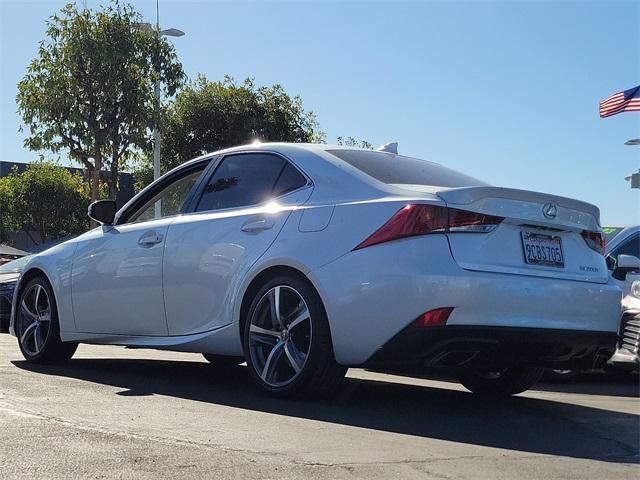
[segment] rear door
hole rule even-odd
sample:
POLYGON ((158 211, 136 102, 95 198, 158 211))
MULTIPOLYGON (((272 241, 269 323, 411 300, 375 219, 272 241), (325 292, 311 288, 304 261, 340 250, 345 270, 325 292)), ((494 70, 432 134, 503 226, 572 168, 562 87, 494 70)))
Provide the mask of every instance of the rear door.
POLYGON ((600 283, 606 283, 608 279, 607 269, 599 243, 600 232, 598 207, 577 200, 529 191, 483 186, 447 189, 442 189, 436 193, 444 199, 450 209, 473 212, 505 218, 494 228, 484 234, 455 229, 453 218, 449 240, 453 256, 459 265, 465 269, 551 277, 600 283))
POLYGON ((312 189, 311 182, 285 158, 272 153, 250 152, 228 155, 221 159, 193 202, 191 212, 176 219, 169 228, 164 257, 164 296, 170 335, 185 335, 211 330, 230 323, 238 284, 249 269, 274 241, 295 206, 303 204, 308 198, 312 189))

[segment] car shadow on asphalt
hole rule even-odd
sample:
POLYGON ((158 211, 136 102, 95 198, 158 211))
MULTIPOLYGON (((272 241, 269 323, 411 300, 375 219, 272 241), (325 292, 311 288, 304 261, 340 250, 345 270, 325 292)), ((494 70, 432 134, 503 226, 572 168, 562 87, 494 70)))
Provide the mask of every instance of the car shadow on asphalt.
POLYGON ((311 408, 308 401, 277 399, 262 394, 251 382, 246 367, 217 367, 202 362, 122 359, 75 359, 65 366, 42 366, 20 361, 12 362, 19 368, 43 374, 72 378, 122 388, 118 395, 131 397, 155 394, 270 413, 415 436, 533 453, 589 459, 618 463, 638 463, 640 450, 639 423, 637 415, 549 400, 519 396, 503 399, 486 399, 463 391, 412 384, 391 382, 354 378, 347 378, 337 398, 314 402, 311 408))
POLYGON ((640 385, 636 373, 610 375, 602 374, 581 376, 577 379, 568 383, 542 383, 533 387, 537 390, 541 390, 551 392, 558 392, 571 393, 585 395, 598 395, 616 397, 623 397, 640 398, 640 385))
MULTIPOLYGON (((582 373, 575 379, 567 383, 554 383, 543 381, 534 386, 532 390, 551 392, 616 397, 640 398, 640 377, 639 373, 623 372, 608 373, 602 372, 582 373)), ((395 370, 369 370, 376 372, 412 378, 418 378, 455 383, 459 383, 457 378, 448 372, 436 369, 430 371, 416 370, 399 371, 395 370)))

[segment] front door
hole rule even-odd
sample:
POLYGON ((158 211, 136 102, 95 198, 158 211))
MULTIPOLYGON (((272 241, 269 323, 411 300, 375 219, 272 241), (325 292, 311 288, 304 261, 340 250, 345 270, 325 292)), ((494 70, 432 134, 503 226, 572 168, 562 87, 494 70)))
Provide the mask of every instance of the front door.
POLYGON ((167 329, 162 290, 162 260, 168 225, 174 218, 163 218, 156 220, 122 225, 95 231, 94 237, 80 243, 75 255, 72 273, 72 286, 73 308, 77 328, 80 332, 129 335, 167 335, 167 329))
POLYGON ((78 245, 72 268, 72 295, 74 315, 77 331, 87 333, 145 336, 166 336, 168 332, 163 294, 163 260, 169 225, 178 217, 188 196, 207 163, 190 168, 186 168, 160 180, 120 215, 115 226, 104 226, 88 233, 78 245))

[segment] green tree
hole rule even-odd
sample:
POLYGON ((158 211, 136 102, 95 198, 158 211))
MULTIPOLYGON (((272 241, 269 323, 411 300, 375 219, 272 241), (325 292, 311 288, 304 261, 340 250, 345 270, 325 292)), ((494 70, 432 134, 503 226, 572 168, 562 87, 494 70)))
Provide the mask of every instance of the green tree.
POLYGON ((87 208, 90 202, 89 190, 81 175, 72 173, 67 169, 51 163, 41 162, 30 164, 22 174, 15 170, 9 175, 0 179, 0 226, 0 234, 6 238, 8 232, 22 230, 36 243, 44 242, 71 234, 79 234, 89 227, 87 208), (39 239, 32 237, 33 232, 38 233, 39 239))
POLYGON ((171 97, 183 82, 184 73, 172 46, 151 29, 143 26, 140 15, 129 5, 121 6, 117 0, 113 0, 110 5, 98 11, 87 9, 78 10, 71 2, 57 15, 52 16, 47 23, 46 39, 40 43, 37 57, 31 62, 24 77, 18 85, 17 105, 29 132, 24 145, 33 151, 69 152, 70 157, 88 169, 91 186, 91 199, 99 198, 101 180, 107 183, 110 197, 114 199, 118 183, 118 172, 137 150, 148 148, 155 115, 159 109, 154 97, 154 85, 157 80, 164 86, 164 94, 171 97))
POLYGON ((8 239, 8 234, 12 231, 17 229, 13 222, 13 219, 9 211, 10 195, 10 191, 8 187, 8 182, 2 178, 0 178, 0 243, 6 243, 8 239))
MULTIPOLYGON (((163 173, 185 161, 205 153, 258 140, 265 141, 307 142, 320 141, 324 138, 313 112, 304 110, 301 98, 297 96, 292 97, 279 85, 257 87, 251 78, 239 84, 227 75, 223 81, 211 82, 200 74, 196 80, 188 85, 176 95, 175 101, 165 110, 162 123, 162 154, 161 165, 163 173)), ((152 163, 150 152, 135 173, 139 186, 147 184, 152 178, 152 163)))

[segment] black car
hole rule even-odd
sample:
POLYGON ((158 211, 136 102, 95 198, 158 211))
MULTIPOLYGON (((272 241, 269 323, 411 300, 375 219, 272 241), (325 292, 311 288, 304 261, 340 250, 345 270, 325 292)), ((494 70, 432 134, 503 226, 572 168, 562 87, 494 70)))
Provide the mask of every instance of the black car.
POLYGON ((27 256, 11 261, 0 266, 0 333, 8 333, 12 301, 14 289, 22 268, 30 258, 30 256, 27 256))

